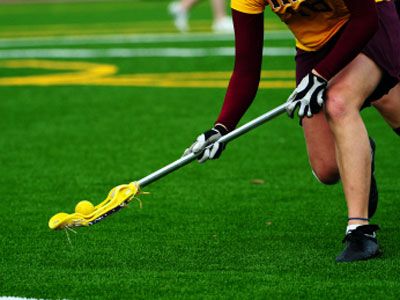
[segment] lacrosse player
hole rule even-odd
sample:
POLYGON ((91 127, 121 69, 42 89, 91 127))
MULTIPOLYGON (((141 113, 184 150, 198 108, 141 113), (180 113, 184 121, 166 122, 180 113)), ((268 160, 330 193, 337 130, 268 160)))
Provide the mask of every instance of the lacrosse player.
POLYGON ((373 258, 379 254, 379 248, 375 233, 380 227, 369 224, 369 219, 374 215, 377 205, 378 195, 374 173, 374 163, 375 143, 368 136, 367 131, 359 113, 361 109, 386 94, 400 81, 400 23, 393 1, 369 0, 232 0, 231 5, 235 31, 235 65, 221 110, 213 128, 200 135, 195 142, 186 152, 201 153, 197 159, 201 162, 219 157, 224 148, 223 144, 215 143, 210 149, 204 149, 208 145, 214 143, 218 138, 234 129, 252 102, 257 92, 260 79, 264 31, 264 10, 266 5, 285 22, 296 38, 296 76, 297 86, 287 100, 287 111, 290 117, 299 116, 304 133, 312 172, 319 181, 325 184, 334 184, 341 180, 348 208, 348 222, 345 238, 345 249, 335 258, 339 263, 373 258))
MULTIPOLYGON (((174 24, 177 29, 182 32, 186 32, 189 31, 189 23, 188 25, 189 14, 192 9, 200 0, 178 0, 170 3, 168 7, 169 13, 173 16, 174 20, 174 24)), ((213 13, 213 21, 212 28, 213 32, 218 33, 233 33, 233 26, 232 19, 225 13, 226 5, 224 0, 210 0, 211 4, 213 13)))

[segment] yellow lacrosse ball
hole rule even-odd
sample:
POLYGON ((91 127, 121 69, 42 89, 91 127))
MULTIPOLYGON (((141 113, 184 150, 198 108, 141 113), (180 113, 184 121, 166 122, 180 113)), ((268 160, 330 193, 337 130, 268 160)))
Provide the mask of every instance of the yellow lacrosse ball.
POLYGON ((90 201, 84 200, 78 203, 75 208, 75 212, 84 215, 88 215, 94 212, 95 211, 95 207, 94 206, 90 201))

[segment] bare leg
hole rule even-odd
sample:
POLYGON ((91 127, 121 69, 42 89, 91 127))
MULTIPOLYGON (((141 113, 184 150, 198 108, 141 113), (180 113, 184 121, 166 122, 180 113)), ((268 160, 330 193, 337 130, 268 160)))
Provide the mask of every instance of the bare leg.
POLYGON ((198 0, 181 0, 180 3, 182 8, 187 12, 189 12, 192 8, 194 6, 200 1, 198 0))
MULTIPOLYGON (((173 16, 174 20, 175 27, 181 32, 185 32, 189 31, 189 11, 201 0, 181 0, 179 1, 175 1, 170 3, 168 7, 169 12, 173 16)), ((210 0, 212 8, 213 14, 213 19, 212 30, 217 33, 233 33, 234 32, 232 19, 227 16, 225 9, 225 0, 210 0)))
MULTIPOLYGON (((370 145, 366 128, 360 115, 359 111, 364 101, 367 97, 375 88, 382 76, 379 68, 374 62, 364 55, 360 54, 349 65, 330 81, 327 96, 327 100, 325 111, 329 125, 333 134, 336 146, 336 155, 344 191, 347 202, 349 217, 368 218, 368 202, 370 186, 371 170, 371 158, 370 145)), ((348 224, 359 223, 368 223, 368 221, 350 220, 348 224)))
POLYGON ((225 1, 223 0, 211 0, 212 9, 213 9, 214 22, 215 22, 224 18, 228 15, 226 15, 225 6, 225 1))
POLYGON ((340 179, 338 166, 336 160, 335 141, 323 111, 310 118, 303 118, 303 126, 309 160, 314 176, 321 182, 325 184, 334 184, 340 179))
POLYGON ((188 22, 189 18, 189 13, 193 6, 199 2, 199 0, 181 0, 179 1, 174 1, 170 3, 168 7, 169 13, 173 16, 174 20, 174 24, 177 29, 182 32, 186 32, 189 31, 189 26, 188 22))
POLYGON ((228 16, 227 17, 225 0, 210 0, 212 6, 214 19, 213 21, 212 30, 216 33, 228 33, 233 34, 234 31, 232 19, 228 16))
MULTIPOLYGON (((305 118, 303 122, 303 126, 310 162, 315 175, 322 183, 329 184, 337 182, 340 174, 347 203, 349 217, 355 217, 368 218, 368 203, 371 173, 371 161, 370 146, 366 129, 360 116, 359 110, 363 102, 375 87, 381 78, 381 71, 377 65, 364 55, 360 54, 355 60, 330 81, 328 91, 328 97, 324 113, 320 113, 309 119, 305 118)), ((349 224, 358 223, 369 223, 358 221, 349 221, 349 224)))
POLYGON ((386 95, 379 100, 372 103, 372 104, 379 112, 392 129, 400 128, 400 82, 390 91, 388 95, 386 95))

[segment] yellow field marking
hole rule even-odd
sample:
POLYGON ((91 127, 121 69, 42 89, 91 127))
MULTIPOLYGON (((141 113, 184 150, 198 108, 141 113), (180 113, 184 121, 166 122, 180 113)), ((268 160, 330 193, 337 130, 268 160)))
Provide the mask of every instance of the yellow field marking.
POLYGON ((61 85, 78 83, 84 81, 95 78, 113 75, 118 71, 117 67, 113 65, 82 62, 65 62, 46 60, 10 60, 6 61, 0 61, 0 68, 23 68, 40 69, 70 71, 76 71, 67 73, 38 75, 18 77, 12 77, 0 78, 0 85, 61 85))
MULTIPOLYGON (((36 25, 30 26, 24 25, 6 26, 2 26, 0 30, 0 37, 29 37, 58 36, 73 35, 106 34, 110 33, 115 34, 117 31, 119 34, 134 33, 172 33, 177 32, 171 20, 171 21, 165 20, 167 21, 149 22, 121 23, 67 24, 45 25, 36 25)), ((211 32, 211 20, 193 20, 191 23, 191 32, 211 32)), ((287 29, 280 24, 271 22, 264 28, 268 31, 282 29, 287 29)))
MULTIPOLYGON (((215 71, 211 72, 188 72, 190 73, 176 72, 163 74, 157 73, 150 73, 135 75, 137 74, 129 75, 125 75, 124 78, 131 78, 139 76, 142 78, 149 78, 159 77, 161 74, 163 78, 177 78, 200 79, 228 79, 232 72, 230 71, 215 71)), ((272 70, 268 71, 261 71, 261 77, 280 78, 292 78, 295 76, 295 72, 291 70, 272 70)))
MULTIPOLYGON (((21 37, 25 36, 30 37, 40 36, 69 35, 108 34, 118 32, 119 34, 128 33, 162 33, 177 32, 171 20, 171 21, 146 22, 124 23, 114 23, 76 24, 63 24, 30 26, 22 25, 2 27, 0 31, 0 37, 21 37)), ((192 31, 211 31, 211 21, 201 20, 194 21, 191 27, 192 31)))
MULTIPOLYGON (((171 20, 149 21, 127 22, 120 22, 98 23, 92 23, 84 24, 86 23, 72 24, 57 24, 35 25, 27 25, 23 24, 15 25, 6 25, 1 27, 1 31, 13 31, 37 29, 38 30, 48 30, 46 29, 57 30, 80 29, 84 30, 88 28, 95 28, 99 29, 111 27, 115 29, 115 28, 128 27, 135 28, 133 27, 148 28, 162 28, 168 25, 173 26, 172 18, 171 20)), ((211 24, 212 20, 206 20, 194 20, 190 24, 199 25, 211 24)))
MULTIPOLYGON (((30 31, 0 32, 0 38, 31 37, 42 37, 67 36, 71 35, 78 36, 94 35, 111 34, 115 34, 116 30, 111 28, 97 29, 89 29, 63 30, 52 30, 34 31, 30 31)), ((152 33, 175 33, 177 32, 173 26, 167 26, 163 28, 134 28, 136 27, 128 28, 119 28, 118 31, 119 34, 129 34, 152 33)), ((191 31, 195 32, 205 32, 210 31, 210 27, 195 28, 197 29, 191 31)))
MULTIPOLYGON (((226 88, 228 85, 228 80, 211 81, 201 80, 169 80, 158 78, 154 80, 143 79, 129 80, 125 78, 120 78, 102 78, 92 79, 85 83, 78 83, 76 84, 93 85, 120 86, 152 87, 169 88, 226 88)), ((294 88, 295 84, 293 80, 289 80, 285 81, 281 80, 276 81, 273 80, 269 81, 263 81, 259 84, 261 89, 282 88, 294 88)))
MULTIPOLYGON (((6 61, 0 61, 0 68, 10 68, 15 69, 21 68, 53 70, 61 71, 60 73, 14 77, 6 77, 0 78, 0 86, 27 86, 38 85, 43 86, 66 85, 86 85, 109 86, 163 87, 209 88, 226 88, 230 77, 231 72, 224 71, 198 72, 145 73, 139 74, 115 75, 119 69, 115 65, 84 62, 73 62, 45 60, 8 60, 6 61)), ((294 87, 294 71, 288 70, 273 70, 269 71, 262 71, 261 76, 263 79, 260 84, 260 88, 290 88, 294 87)))

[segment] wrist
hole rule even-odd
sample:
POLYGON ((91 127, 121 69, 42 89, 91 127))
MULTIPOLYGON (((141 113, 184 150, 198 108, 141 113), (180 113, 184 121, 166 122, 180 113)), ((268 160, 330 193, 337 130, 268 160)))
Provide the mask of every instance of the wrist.
POLYGON ((224 124, 220 123, 216 123, 214 126, 215 129, 221 133, 221 135, 224 135, 228 133, 229 131, 228 129, 224 124))
POLYGON ((324 80, 324 81, 328 81, 324 76, 319 73, 316 69, 312 69, 311 73, 316 76, 324 80))

